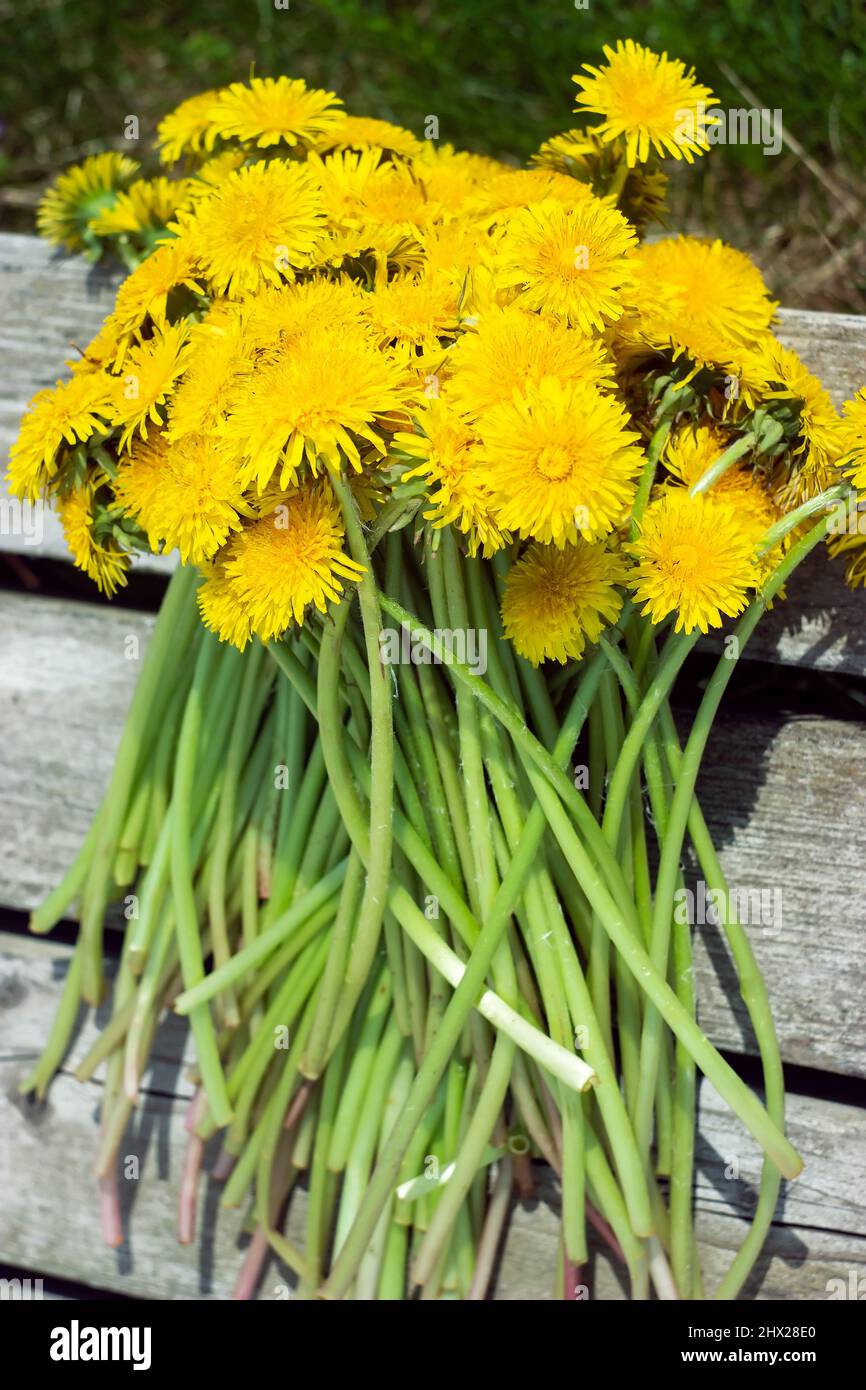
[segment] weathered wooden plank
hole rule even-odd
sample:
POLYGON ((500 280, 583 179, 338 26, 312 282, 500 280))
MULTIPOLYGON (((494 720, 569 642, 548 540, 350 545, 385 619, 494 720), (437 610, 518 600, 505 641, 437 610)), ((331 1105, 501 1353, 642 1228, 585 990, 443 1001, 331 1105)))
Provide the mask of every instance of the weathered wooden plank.
MULTIPOLYGON (((866 790, 858 771, 866 754, 866 724, 778 714, 735 715, 722 713, 713 730, 697 790, 732 889, 763 891, 766 912, 760 917, 754 897, 749 903, 749 936, 766 982, 786 1061, 861 1076, 866 1075, 866 1041, 863 1026, 863 982, 866 963, 861 907, 863 887, 863 826, 866 821, 866 790)), ((706 922, 695 929, 695 961, 702 1025, 718 1044, 739 1053, 756 1051, 721 930, 706 922)))
MULTIPOLYGON (((853 591, 844 583, 844 564, 838 559, 830 560, 823 547, 812 554, 795 573, 787 587, 787 597, 762 617, 744 653, 748 659, 858 676, 866 676, 866 592, 863 588, 853 591)), ((722 638, 700 639, 706 649, 721 650, 722 638)))
POLYGON ((19 909, 32 906, 72 860, 106 783, 139 666, 135 651, 143 652, 154 621, 150 616, 118 608, 81 604, 60 605, 29 596, 4 594, 0 598, 0 628, 3 638, 0 660, 0 722, 4 795, 0 818, 0 904, 19 909))
POLYGON ((866 316, 782 309, 776 330, 781 341, 798 353, 806 365, 823 383, 838 407, 866 383, 866 316))
MULTIPOLYGON (((183 1072, 184 1031, 175 1026, 162 1032, 140 1111, 121 1151, 139 1158, 139 1175, 124 1193, 127 1240, 118 1252, 106 1250, 100 1242, 96 1190, 89 1173, 97 1134, 98 1081, 77 1084, 69 1074, 96 1034, 92 1020, 85 1021, 63 1073, 57 1079, 43 1108, 21 1100, 15 1087, 32 1062, 56 1004, 70 949, 3 933, 0 939, 0 1180, 5 1196, 0 1219, 0 1260, 38 1272, 74 1278, 96 1287, 147 1297, 228 1297, 239 1267, 240 1214, 218 1210, 218 1187, 203 1185, 199 1208, 205 1247, 178 1247, 174 1223, 178 1179, 185 1140, 183 1122, 191 1091, 183 1072)), ((745 1295, 766 1298, 826 1298, 828 1281, 866 1264, 866 1207, 858 1178, 866 1136, 866 1112, 857 1108, 793 1096, 789 1104, 789 1133, 807 1162, 803 1176, 784 1191, 764 1258, 745 1295)), ((717 1281, 745 1233, 759 1179, 761 1155, 709 1086, 703 1085, 700 1100, 700 1135, 697 1153, 696 1206, 708 1287, 717 1281)), ((552 1296, 558 1237, 556 1184, 541 1166, 536 1199, 516 1206, 499 1276, 497 1298, 541 1301, 552 1296)), ((594 1261, 592 1296, 603 1298, 622 1297, 621 1273, 602 1255, 594 1261)), ((260 1297, 275 1297, 285 1275, 273 1265, 265 1276, 260 1297)), ((304 1203, 301 1193, 291 1215, 290 1231, 301 1237, 304 1203)))
MULTIPOLYGON (((866 873, 861 853, 866 787, 855 774, 866 758, 866 725, 832 720, 753 716, 735 719, 722 715, 711 740, 701 784, 701 798, 733 888, 769 894, 767 909, 781 913, 768 927, 757 916, 755 899, 745 899, 753 915, 750 933, 767 982, 786 1061, 866 1076, 866 1050, 861 1001, 866 949, 859 908, 866 873), (729 756, 735 738, 738 757, 729 756)), ((0 906, 29 910, 43 897, 75 855, 107 779, 139 664, 127 654, 136 648, 143 654, 153 619, 137 612, 0 594, 0 628, 6 634, 0 664, 0 730, 5 794, 0 804, 0 906)), ((696 930, 696 962, 703 1025, 719 1045, 751 1053, 755 1049, 720 930, 703 921, 696 930)))

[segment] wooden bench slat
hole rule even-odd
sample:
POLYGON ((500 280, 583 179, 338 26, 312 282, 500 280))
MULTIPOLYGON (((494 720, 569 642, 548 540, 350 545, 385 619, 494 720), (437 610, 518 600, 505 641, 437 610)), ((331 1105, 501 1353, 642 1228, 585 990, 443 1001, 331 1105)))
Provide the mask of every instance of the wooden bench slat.
MULTIPOLYGON (((745 890, 782 890, 780 932, 753 925, 750 932, 767 983, 786 1061, 866 1076, 866 1050, 860 1002, 866 949, 859 906, 866 883, 861 832, 866 816, 866 785, 852 773, 866 761, 866 726, 825 719, 737 718, 734 726, 723 714, 711 740, 701 784, 701 798, 732 886, 745 890), (733 739, 738 749, 736 761, 728 757, 733 739)), ((74 857, 106 782, 139 665, 125 656, 133 637, 143 655, 153 619, 135 612, 0 593, 0 628, 7 635, 0 667, 0 745, 4 750, 4 796, 0 804, 0 905, 28 911, 42 899, 74 857)), ((732 970, 717 929, 706 923, 696 933, 696 965, 703 1025, 719 1046, 751 1054, 754 1050, 732 970)))
MULTIPOLYGON (((19 1098, 16 1085, 27 1072, 56 1005, 70 948, 0 933, 0 1180, 6 1197, 0 1217, 0 1261, 143 1297, 228 1297, 241 1261, 236 1245, 241 1214, 218 1210, 218 1188, 203 1186, 199 1211, 206 1235, 203 1264, 197 1247, 178 1247, 174 1225, 177 1184, 185 1140, 183 1124, 191 1089, 183 1071, 184 1031, 174 1026, 163 1033, 135 1122, 121 1153, 138 1157, 140 1177, 124 1189, 131 1239, 118 1253, 104 1249, 99 1234, 95 1185, 89 1176, 97 1133, 99 1079, 82 1086, 69 1073, 95 1036, 93 1020, 87 1021, 43 1108, 19 1098)), ((866 1136, 866 1112, 854 1107, 794 1096, 789 1099, 789 1134, 807 1162, 803 1176, 783 1192, 756 1294, 763 1298, 827 1297, 827 1279, 847 1276, 849 1268, 866 1264, 866 1206, 858 1178, 866 1136)), ((760 1174, 760 1152, 707 1084, 701 1088, 695 1199, 709 1280, 718 1280, 744 1234, 760 1174)), ((556 1183, 541 1167, 537 1199, 516 1209, 497 1288, 499 1298, 533 1300, 551 1297, 558 1239, 556 1183)), ((621 1297, 618 1274, 603 1257, 595 1266, 595 1297, 621 1297)), ((261 1296, 274 1298, 284 1277, 274 1266, 266 1277, 261 1296)), ((289 1228, 301 1239, 304 1204, 301 1193, 289 1228)))

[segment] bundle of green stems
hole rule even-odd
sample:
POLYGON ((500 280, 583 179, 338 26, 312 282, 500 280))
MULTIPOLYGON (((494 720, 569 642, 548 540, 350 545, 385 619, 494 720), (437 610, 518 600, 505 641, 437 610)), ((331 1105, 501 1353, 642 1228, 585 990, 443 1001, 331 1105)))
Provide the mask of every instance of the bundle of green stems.
MULTIPOLYGON (((783 1072, 767 996, 746 932, 727 911, 720 916, 762 1059, 764 1102, 751 1091, 707 1039, 696 1020, 691 929, 674 910, 686 843, 708 888, 728 902, 727 882, 694 792, 702 755, 735 659, 720 657, 683 744, 670 709, 670 692, 696 637, 654 627, 629 605, 592 651, 551 682, 517 655, 502 635, 498 600, 508 556, 467 558, 449 527, 437 532, 411 518, 365 534, 346 485, 337 479, 352 552, 368 569, 357 590, 297 635, 237 652, 203 630, 196 609, 197 571, 182 567, 173 575, 146 653, 105 798, 76 862, 31 922, 46 933, 78 902, 80 930, 56 1024, 26 1088, 41 1096, 68 1049, 81 1006, 103 1000, 103 922, 111 899, 123 901, 123 938, 109 1021, 76 1072, 84 1080, 105 1069, 97 1165, 105 1239, 123 1240, 118 1187, 125 1133, 133 1121, 156 1028, 166 1008, 190 1018, 195 1088, 178 1202, 179 1240, 192 1242, 207 1141, 219 1143, 210 1171, 226 1207, 247 1206, 250 1241, 236 1296, 252 1297, 272 1253, 290 1268, 297 1298, 481 1298, 489 1297, 514 1197, 532 1190, 533 1160, 547 1163, 561 1182, 561 1250, 548 1292, 574 1298, 584 1286, 591 1231, 637 1298, 735 1298, 749 1275, 770 1225, 783 1177, 794 1178, 802 1163, 784 1134, 783 1072), (697 1074, 707 1078, 766 1155, 749 1234, 717 1287, 705 1289, 693 1217, 697 1074), (487 671, 475 674, 457 659, 446 634, 472 629, 487 633, 487 671), (382 629, 408 629, 414 661, 383 663, 382 629)), ((765 606, 824 532, 825 520, 803 533, 735 628, 741 653, 765 606)), ((784 521, 791 532, 815 504, 784 521)))

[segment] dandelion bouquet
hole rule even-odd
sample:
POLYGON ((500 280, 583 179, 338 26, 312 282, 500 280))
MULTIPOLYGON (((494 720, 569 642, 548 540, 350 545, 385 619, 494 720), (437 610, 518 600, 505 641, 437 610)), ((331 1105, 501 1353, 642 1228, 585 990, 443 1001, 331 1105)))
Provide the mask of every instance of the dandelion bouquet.
MULTIPOLYGON (((71 250, 114 250, 131 270, 98 337, 71 362, 71 377, 33 400, 10 463, 13 490, 57 504, 73 559, 109 595, 124 583, 135 551, 176 552, 179 561, 154 628, 104 801, 75 863, 31 923, 44 933, 78 900, 81 931, 55 1026, 27 1087, 42 1095, 66 1050, 79 1006, 103 1000, 103 923, 112 898, 127 904, 111 1018, 78 1075, 106 1068, 98 1160, 105 1239, 120 1241, 118 1161, 160 1014, 167 1006, 190 1018, 198 1084, 179 1200, 179 1239, 192 1240, 205 1141, 221 1136, 213 1173, 227 1205, 247 1204, 252 1237, 237 1292, 249 1298, 272 1250, 295 1272, 298 1297, 486 1297, 514 1188, 526 1190, 529 1157, 545 1158, 562 1180, 562 1262, 550 1279, 565 1297, 580 1290, 589 1226, 625 1266, 634 1298, 735 1298, 760 1251, 782 1183, 802 1166, 785 1134, 782 1070, 766 993, 694 792, 701 757, 727 682, 760 616, 866 475, 866 402, 861 394, 839 417, 822 387, 772 333, 775 306, 754 264, 728 245, 680 236, 643 240, 665 211, 665 159, 692 161, 707 150, 710 94, 682 64, 626 41, 575 79, 583 124, 545 142, 527 170, 453 150, 382 121, 347 116, 335 95, 286 78, 252 80, 187 100, 159 126, 159 154, 170 172, 148 179, 123 155, 99 154, 61 177, 40 206, 41 232, 71 250), (705 1291, 691 1216, 697 1071, 706 1075, 766 1153, 752 1229, 719 1287, 705 1291), (696 1017, 682 857, 687 842, 720 913, 762 1056, 765 1101, 750 1091, 703 1034, 696 1017), (685 740, 670 714, 671 687, 700 634, 733 625, 685 740), (286 1236, 286 1211, 306 1186, 303 1243, 286 1236)), ((841 536, 854 583, 866 574, 862 541, 841 536)))

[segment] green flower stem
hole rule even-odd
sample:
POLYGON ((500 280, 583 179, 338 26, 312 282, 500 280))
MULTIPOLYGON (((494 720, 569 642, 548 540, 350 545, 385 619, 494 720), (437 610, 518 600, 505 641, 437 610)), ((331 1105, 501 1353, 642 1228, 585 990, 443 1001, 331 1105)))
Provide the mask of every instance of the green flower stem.
POLYGON ((124 888, 133 882, 139 863, 139 857, 142 838, 151 808, 151 803, 154 787, 154 768, 152 758, 146 764, 142 775, 132 794, 114 862, 113 873, 114 885, 124 888))
POLYGON ((104 801, 91 823, 81 848, 60 882, 32 913, 29 922, 29 930, 35 934, 47 934, 61 920, 72 903, 79 897, 86 881, 93 855, 102 833, 101 826, 107 809, 104 801))
POLYGON ((585 1133, 585 1155, 587 1187, 591 1201, 611 1227, 625 1258, 631 1283, 631 1295, 634 1300, 646 1300, 649 1296, 649 1274, 646 1247, 647 1243, 636 1235, 630 1222, 625 1199, 610 1168, 603 1146, 592 1124, 588 1124, 585 1133))
MULTIPOLYGON (((355 1288, 356 1298, 362 1301, 375 1301, 381 1284, 396 1200, 392 1198, 384 1211, 370 1247, 359 1270, 355 1288)), ((395 1116, 405 1103, 414 1073, 414 1062, 409 1047, 404 1047, 394 1073, 390 1088, 385 1100, 378 1144, 379 1149, 386 1140, 395 1116)), ((400 1272, 405 1275, 405 1264, 400 1272)))
MULTIPOLYGON (((681 854, 702 756, 723 695, 735 668, 736 661, 726 654, 719 660, 697 711, 683 755, 676 787, 670 807, 666 834, 662 845, 657 878, 652 932, 653 942, 653 964, 658 968, 666 961, 681 854)), ((741 654, 768 603, 799 563, 824 536, 830 519, 826 516, 790 551, 736 625, 737 653, 741 654)), ((639 1142, 649 1143, 652 1105, 661 1045, 662 1018, 656 1010, 648 1010, 645 1017, 641 1049, 641 1091, 636 1119, 639 1142)), ((786 1176, 796 1176, 786 1172, 784 1165, 779 1165, 786 1176)))
POLYGON ((708 491, 727 471, 757 444, 757 436, 754 431, 750 431, 729 446, 705 471, 690 489, 690 496, 695 497, 708 491))
POLYGON ((377 1301, 404 1301, 406 1288, 405 1271, 408 1253, 408 1229, 392 1219, 389 1224, 377 1294, 377 1301))
MULTIPOLYGON (((374 1158, 385 1106, 401 1051, 406 1045, 393 1014, 388 1018, 381 1040, 376 1048, 363 1101, 363 1107, 356 1117, 343 1166, 343 1181, 334 1236, 334 1251, 337 1255, 353 1222, 369 1177, 374 1158)), ((333 1137, 338 1135, 340 1123, 338 1114, 333 1137)))
POLYGON ((622 955, 649 1000, 688 1049, 703 1072, 786 1176, 794 1177, 801 1171, 802 1161, 788 1141, 769 1118, 765 1109, 711 1044, 680 1002, 618 910, 550 785, 541 773, 531 772, 530 779, 552 829, 590 901, 605 923, 615 947, 622 955))
POLYGON ((157 1010, 157 1002, 165 982, 165 973, 176 968, 178 953, 175 932, 175 915, 173 907, 169 907, 163 914, 156 937, 155 947, 150 951, 134 997, 134 1007, 124 1045, 124 1088, 128 1098, 136 1101, 145 1054, 145 1040, 150 1034, 151 1021, 157 1010))
POLYGON ((270 1229, 270 1213, 268 1208, 269 1180, 276 1144, 281 1134, 289 1104, 298 1085, 297 1060, 305 1044, 315 998, 315 992, 308 1001, 299 1027, 295 1030, 290 1049, 278 1072, 274 1072, 275 1081, 267 1097, 258 1122, 224 1189, 221 1205, 227 1208, 239 1205, 253 1182, 256 1186, 255 1212, 259 1223, 270 1229))
MULTIPOLYGON (((201 648, 178 742, 175 770, 172 823, 171 874, 178 947, 184 984, 187 991, 204 979, 204 966, 193 883, 193 870, 190 851, 192 793, 205 695, 216 650, 216 643, 206 643, 201 648)), ((218 1125, 226 1125, 231 1117, 231 1108, 227 1093, 213 1022, 208 1004, 201 1004, 189 1011, 202 1081, 212 1115, 218 1125)))
MULTIPOLYGON (((568 1084, 574 1085, 577 1076, 571 1064, 578 1062, 529 1025, 487 990, 478 998, 510 913, 511 897, 516 883, 518 891, 534 855, 526 855, 526 864, 515 856, 511 883, 507 874, 465 969, 434 932, 404 889, 393 887, 390 902, 396 916, 438 970, 445 975, 456 989, 418 1072, 407 1103, 396 1120, 370 1182, 349 1236, 323 1290, 325 1297, 341 1298, 352 1284, 359 1263, 396 1180, 403 1157, 424 1109, 429 1105, 439 1081, 458 1042, 470 1010, 475 1007, 568 1084), (496 917, 500 900, 510 908, 503 924, 496 917)), ((592 1078, 588 1068, 579 1088, 592 1078)))
POLYGON ((275 1031, 278 1027, 290 1029, 319 981, 327 952, 327 938, 312 942, 301 952, 280 987, 239 1062, 228 1078, 228 1094, 234 1106, 234 1116, 224 1141, 225 1150, 230 1153, 239 1153, 247 1137, 249 1122, 262 1080, 274 1057, 275 1031))
POLYGON ((562 1168, 562 1157, 557 1151, 556 1144, 534 1093, 525 1059, 518 1052, 515 1056, 511 1082, 513 1096, 521 1122, 537 1151, 545 1160, 554 1172, 560 1173, 562 1168))
POLYGON ((340 1096, 331 1142, 327 1156, 327 1166, 334 1172, 341 1172, 347 1164, 359 1120, 365 1107, 370 1080, 376 1065, 378 1049, 384 1032, 391 1024, 393 998, 393 983, 388 970, 383 968, 365 992, 364 1008, 357 1011, 363 1020, 360 1029, 353 1041, 351 1058, 340 1096))
MULTIPOLYGON (((850 489, 847 484, 839 484, 806 501, 793 511, 786 514, 768 530, 761 543, 756 550, 756 556, 762 557, 771 551, 789 534, 807 520, 832 508, 835 503, 842 500, 848 496, 850 489)), ((825 531, 831 518, 827 516, 824 523, 825 531)), ((772 591, 777 593, 784 580, 772 591)), ((766 584, 763 591, 767 592, 766 584)))
POLYGON ((412 1283, 424 1286, 432 1277, 441 1252, 450 1236, 482 1161, 501 1111, 509 1084, 516 1045, 502 1034, 496 1040, 488 1071, 480 1092, 472 1108, 472 1114, 454 1163, 454 1171, 445 1184, 434 1214, 417 1254, 412 1271, 412 1283))
POLYGON ((398 621, 407 625, 413 633, 449 671, 457 683, 467 688, 508 731, 527 768, 534 766, 540 770, 574 817, 579 828, 586 837, 588 848, 600 866, 621 910, 626 913, 634 913, 634 906, 625 884, 620 866, 610 849, 605 837, 581 794, 551 754, 529 730, 517 710, 498 696, 483 679, 473 674, 463 663, 459 662, 437 635, 422 624, 392 599, 382 595, 380 599, 382 608, 398 621))
MULTIPOLYGON (((265 650, 257 642, 247 655, 240 686, 240 695, 229 740, 212 843, 208 877, 208 917, 212 935, 214 962, 217 967, 224 965, 231 956, 225 910, 228 861, 234 835, 236 800, 242 761, 254 736, 262 704, 255 699, 265 650)), ((237 1026, 239 1019, 236 1002, 230 990, 222 998, 221 1014, 228 1026, 237 1026)))
MULTIPOLYGON (((390 674, 380 660, 381 617, 377 587, 353 495, 342 477, 332 472, 331 483, 342 510, 350 552, 356 562, 365 566, 366 572, 356 588, 364 630, 371 696, 371 786, 368 853, 365 857, 367 874, 346 980, 335 1031, 341 1018, 348 1020, 361 991, 378 944, 387 899, 391 865, 393 806, 394 756, 390 674)), ((327 693, 336 699, 338 671, 320 654, 319 679, 319 706, 322 710, 323 667, 328 680, 334 678, 333 689, 327 693)), ((331 743, 323 736, 322 741, 329 778, 333 770, 337 780, 331 782, 338 801, 342 764, 332 761, 331 743)), ((335 625, 323 638, 323 646, 338 657, 342 628, 335 625)), ((348 615, 348 603, 344 603, 343 612, 348 615)))
MULTIPOLYGON (((526 885, 525 906, 530 925, 529 942, 537 935, 536 963, 540 983, 547 978, 545 967, 548 951, 551 966, 559 965, 558 973, 572 1012, 572 1028, 567 1030, 570 1041, 576 1029, 587 1036, 586 1059, 602 1080, 596 1099, 603 1108, 617 1162, 631 1201, 631 1216, 637 1227, 648 1233, 652 1226, 645 1186, 642 1181, 640 1163, 611 1062, 613 1051, 607 1048, 554 889, 547 873, 536 870, 526 885), (552 953, 546 942, 552 937, 554 944, 552 953)), ((488 741, 487 769, 513 853, 517 854, 526 817, 516 789, 518 780, 493 736, 492 723, 488 741)), ((582 1114, 572 1109, 564 1118, 564 1141, 576 1165, 567 1178, 568 1187, 567 1236, 570 1249, 579 1255, 585 1242, 584 1223, 582 1114)), ((499 646, 495 642, 490 665, 491 684, 501 698, 508 688, 508 677, 499 659, 499 646)), ((484 598, 478 586, 474 588, 473 620, 479 625, 485 621, 484 598)), ((543 702, 537 697, 534 704, 549 737, 553 731, 552 712, 545 714, 543 702)), ((551 1036, 565 1044, 567 1023, 554 1024, 551 1036)), ((528 667, 521 673, 530 690, 537 684, 536 675, 528 667)), ((542 986, 550 1024, 551 985, 542 986)), ((600 674, 600 686, 604 683, 606 673, 600 674)), ((518 714, 523 715, 522 705, 517 705, 518 714)))
POLYGON ((82 895, 80 932, 82 943, 81 988, 83 1000, 95 1006, 100 1002, 103 990, 102 942, 104 917, 109 897, 111 874, 118 843, 142 748, 162 712, 160 690, 181 629, 198 581, 198 572, 183 566, 174 572, 147 648, 115 758, 113 771, 82 895))
MULTIPOLYGON (((709 890, 722 896, 726 904, 722 926, 737 969, 739 987, 759 1046, 768 1112, 780 1128, 784 1127, 785 1105, 784 1076, 778 1040, 765 984, 746 932, 731 914, 729 891, 725 875, 698 803, 693 801, 688 823, 689 834, 709 890)), ((758 1198, 749 1233, 714 1295, 722 1300, 735 1298, 749 1274, 761 1250, 774 1215, 782 1177, 772 1162, 764 1160, 758 1198)), ((674 780, 680 776, 682 754, 670 708, 662 710, 662 733, 667 760, 674 780)))
MULTIPOLYGON (((454 714, 449 695, 440 691, 438 679, 425 679, 425 668, 421 666, 422 693, 427 704, 429 695, 434 700, 440 736, 436 744, 452 818, 457 832, 464 880, 469 905, 476 916, 481 917, 482 907, 475 848, 471 835, 471 817, 458 771, 453 763, 454 739, 450 737, 449 716, 453 719, 454 714)), ((437 615, 447 627, 448 602, 441 532, 432 533, 429 527, 425 533, 425 554, 430 612, 434 623, 437 615)), ((459 745, 459 710, 456 741, 459 745)))
POLYGON ((351 944, 351 938, 363 885, 364 865, 356 850, 350 851, 320 993, 317 1010, 311 1029, 307 1049, 301 1061, 301 1071, 307 1078, 314 1079, 321 1075, 325 1068, 332 1028, 351 944))
MULTIPOLYGON (((415 742, 419 758, 421 783, 424 787, 431 824, 433 842, 437 856, 451 880, 458 886, 462 881, 462 870, 455 837, 448 813, 448 805, 433 736, 427 725, 422 699, 413 667, 402 666, 399 673, 399 691, 405 705, 407 722, 415 728, 415 742)), ((436 737, 441 735, 437 728, 436 737)))
MULTIPOLYGON (((639 708, 632 717, 615 766, 611 773, 603 819, 603 830, 610 844, 617 835, 625 815, 632 780, 636 774, 642 753, 663 702, 667 697, 688 654, 694 646, 699 633, 683 633, 671 635, 665 646, 655 675, 644 695, 639 708)), ((613 646, 605 637, 600 644, 613 660, 613 646)))
MULTIPOLYGON (((325 779, 324 758, 317 738, 307 758, 307 739, 309 728, 307 711, 293 689, 284 682, 277 682, 276 700, 278 717, 274 732, 273 759, 268 779, 274 792, 269 804, 266 835, 272 850, 270 858, 270 896, 263 910, 263 925, 268 926, 290 904, 307 830, 319 800, 325 779), (287 788, 277 791, 277 766, 286 768, 287 788)), ((304 660, 298 656, 299 668, 305 672, 304 660)), ((269 652, 274 655, 273 644, 269 644, 269 652)))
POLYGON ((344 1076, 345 1063, 349 1034, 344 1032, 327 1067, 322 1085, 321 1097, 309 1175, 305 1251, 307 1266, 307 1278, 298 1290, 298 1297, 310 1299, 314 1297, 321 1281, 326 1250, 328 1243, 328 1195, 333 1176, 327 1168, 327 1155, 333 1135, 335 1118, 344 1076))
POLYGON ((174 1008, 177 1013, 187 1015, 225 989, 235 984, 269 955, 326 903, 341 886, 347 867, 347 857, 321 878, 317 884, 283 912, 279 918, 249 945, 237 951, 226 965, 214 970, 191 986, 186 986, 183 993, 175 1000, 174 1008))
MULTIPOLYGON (((537 1058, 556 1076, 574 1089, 581 1090, 592 1083, 592 1071, 564 1048, 553 1042, 492 991, 486 989, 475 1006, 483 1016, 514 1038, 518 1045, 537 1058)), ((394 823, 397 840, 421 868, 425 882, 435 890, 447 915, 460 929, 466 942, 474 947, 470 965, 480 971, 475 952, 481 948, 481 929, 463 901, 403 817, 397 812, 394 823)), ((433 929, 404 886, 395 884, 389 896, 390 907, 403 927, 437 971, 453 986, 463 981, 464 964, 433 929)), ((502 903, 520 895, 513 885, 525 879, 533 862, 524 850, 519 864, 513 871, 506 888, 505 881, 500 892, 502 903)), ((369 772, 356 752, 352 767, 358 784, 364 788, 369 772)), ((496 906, 495 930, 500 908, 496 906)), ((359 803, 356 815, 363 816, 359 803)), ((484 956, 490 948, 485 943, 484 956)))
MULTIPOLYGON (((152 860, 162 826, 167 816, 170 802, 170 788, 176 742, 188 692, 194 664, 189 658, 182 665, 190 668, 176 684, 166 714, 164 726, 160 733, 154 756, 153 769, 153 789, 148 820, 143 833, 139 863, 146 868, 152 860)), ((198 644, 191 644, 196 652, 198 644)))
POLYGON ((317 937, 322 928, 334 922, 338 907, 338 895, 334 895, 309 917, 303 926, 294 931, 282 947, 274 952, 267 964, 257 969, 242 999, 241 1011, 244 1019, 251 1019, 259 1002, 283 976, 286 969, 307 945, 317 937))
POLYGON ((667 415, 655 428, 649 440, 646 460, 639 479, 632 507, 630 530, 630 540, 637 540, 644 513, 648 504, 657 470, 658 462, 670 432, 672 421, 667 415))
POLYGON ((33 1091, 39 1100, 44 1099, 49 1083, 60 1065, 69 1045, 79 1013, 83 948, 79 940, 71 957, 60 1000, 54 1016, 46 1045, 34 1069, 19 1086, 19 1092, 23 1094, 33 1091))
POLYGON ((311 826, 328 784, 324 752, 321 746, 321 741, 317 739, 299 783, 297 793, 293 796, 289 787, 283 794, 286 803, 291 809, 291 816, 285 819, 280 813, 270 897, 264 916, 266 930, 294 899, 300 868, 311 826))
MULTIPOLYGON (((281 1142, 284 1138, 286 1113, 298 1086, 297 1061, 303 1049, 311 1020, 314 1001, 309 999, 300 1024, 296 1030, 265 1112, 257 1150, 255 1185, 255 1211, 258 1222, 270 1238, 277 1204, 273 1199, 273 1174, 281 1142)), ((303 1264, 296 1271, 303 1276, 306 1272, 303 1264)))

